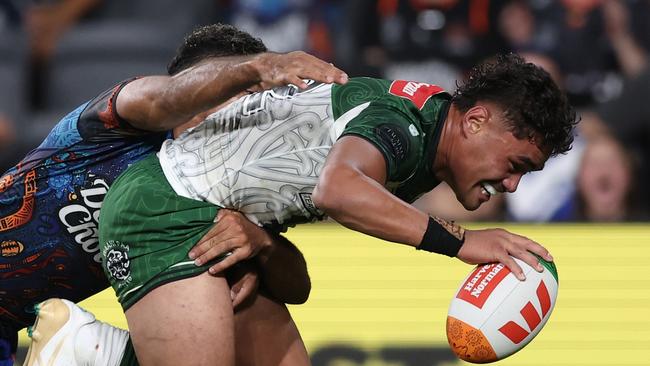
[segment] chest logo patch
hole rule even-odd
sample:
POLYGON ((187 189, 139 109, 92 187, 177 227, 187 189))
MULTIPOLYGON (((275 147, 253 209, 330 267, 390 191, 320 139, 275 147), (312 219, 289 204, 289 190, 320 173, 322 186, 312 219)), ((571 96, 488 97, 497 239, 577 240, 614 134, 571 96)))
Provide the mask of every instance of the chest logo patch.
POLYGON ((434 95, 444 92, 444 89, 436 85, 411 81, 401 80, 394 80, 389 89, 389 93, 402 98, 409 99, 418 109, 422 109, 426 102, 434 95))

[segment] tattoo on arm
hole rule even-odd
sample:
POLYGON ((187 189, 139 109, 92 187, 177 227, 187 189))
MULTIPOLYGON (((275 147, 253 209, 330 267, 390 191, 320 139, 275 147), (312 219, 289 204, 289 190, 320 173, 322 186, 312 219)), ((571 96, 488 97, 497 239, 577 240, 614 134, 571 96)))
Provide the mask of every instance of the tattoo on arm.
POLYGON ((465 230, 464 228, 457 224, 453 221, 448 221, 436 216, 431 217, 446 230, 455 237, 459 240, 464 240, 465 230))

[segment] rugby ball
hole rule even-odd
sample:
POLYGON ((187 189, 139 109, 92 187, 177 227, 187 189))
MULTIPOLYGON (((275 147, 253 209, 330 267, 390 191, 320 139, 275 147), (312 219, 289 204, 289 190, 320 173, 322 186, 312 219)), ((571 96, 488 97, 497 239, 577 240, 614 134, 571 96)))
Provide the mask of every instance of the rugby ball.
POLYGON ((498 263, 479 265, 472 271, 462 283, 451 302, 448 312, 446 327, 448 341, 452 351, 460 358, 471 363, 487 363, 500 360, 520 350, 536 336, 547 322, 556 302, 558 290, 558 278, 556 266, 539 258, 545 270, 540 273, 522 261, 515 259, 526 275, 526 281, 519 281, 505 265, 498 263))

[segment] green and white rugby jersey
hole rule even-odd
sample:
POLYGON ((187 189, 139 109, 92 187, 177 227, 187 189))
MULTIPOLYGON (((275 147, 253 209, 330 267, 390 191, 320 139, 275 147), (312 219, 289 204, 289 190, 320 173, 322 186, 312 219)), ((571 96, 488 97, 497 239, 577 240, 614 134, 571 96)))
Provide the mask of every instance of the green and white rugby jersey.
POLYGON ((353 135, 361 137, 375 145, 386 159, 387 175, 387 188, 398 197, 410 203, 439 184, 431 170, 439 135, 451 97, 436 85, 404 81, 391 81, 367 78, 353 78, 346 85, 312 84, 307 90, 301 91, 294 87, 284 87, 245 96, 209 117, 204 122, 173 140, 166 140, 158 156, 164 173, 174 190, 182 196, 241 211, 254 222, 265 225, 279 224, 285 226, 322 219, 325 215, 312 203, 311 196, 332 145, 343 135, 353 135))

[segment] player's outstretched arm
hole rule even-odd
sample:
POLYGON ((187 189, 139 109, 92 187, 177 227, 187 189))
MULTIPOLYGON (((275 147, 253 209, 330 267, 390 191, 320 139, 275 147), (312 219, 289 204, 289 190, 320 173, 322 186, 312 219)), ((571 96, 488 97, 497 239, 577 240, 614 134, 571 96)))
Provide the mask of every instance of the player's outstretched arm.
POLYGON ((538 261, 529 251, 537 254, 548 260, 552 260, 547 250, 540 245, 524 237, 513 234, 501 229, 477 230, 464 230, 458 226, 440 219, 436 220, 396 197, 384 188, 386 177, 386 164, 383 156, 375 146, 360 137, 352 136, 344 136, 333 146, 312 197, 316 205, 332 218, 347 227, 379 238, 457 257, 467 263, 475 264, 493 262, 501 262, 510 268, 517 277, 523 280, 523 271, 509 255, 520 259, 541 271, 538 261), (431 238, 440 238, 439 242, 430 242, 431 238))
POLYGON ((386 173, 386 163, 383 156, 374 145, 362 138, 354 136, 344 136, 335 143, 330 152, 312 196, 314 203, 330 217, 348 228, 368 234, 382 239, 413 246, 419 245, 427 227, 429 216, 395 196, 385 189, 386 173))
POLYGON ((226 253, 232 253, 220 262, 210 267, 209 272, 215 274, 222 272, 240 262, 253 259, 259 272, 261 281, 272 297, 281 302, 293 304, 305 303, 311 290, 311 285, 306 263, 302 254, 292 243, 282 236, 273 234, 249 221, 244 215, 236 211, 221 209, 218 214, 215 226, 201 239, 189 253, 190 258, 195 260, 196 265, 202 265, 226 253))
POLYGON ((150 76, 135 80, 129 83, 122 89, 117 97, 116 106, 118 115, 135 127, 146 130, 157 131, 169 130, 189 120, 197 114, 219 105, 234 96, 249 89, 267 88, 292 84, 304 89, 307 85, 301 79, 310 79, 327 83, 347 83, 347 75, 333 65, 301 51, 283 54, 268 52, 255 55, 209 58, 173 76, 150 76))

